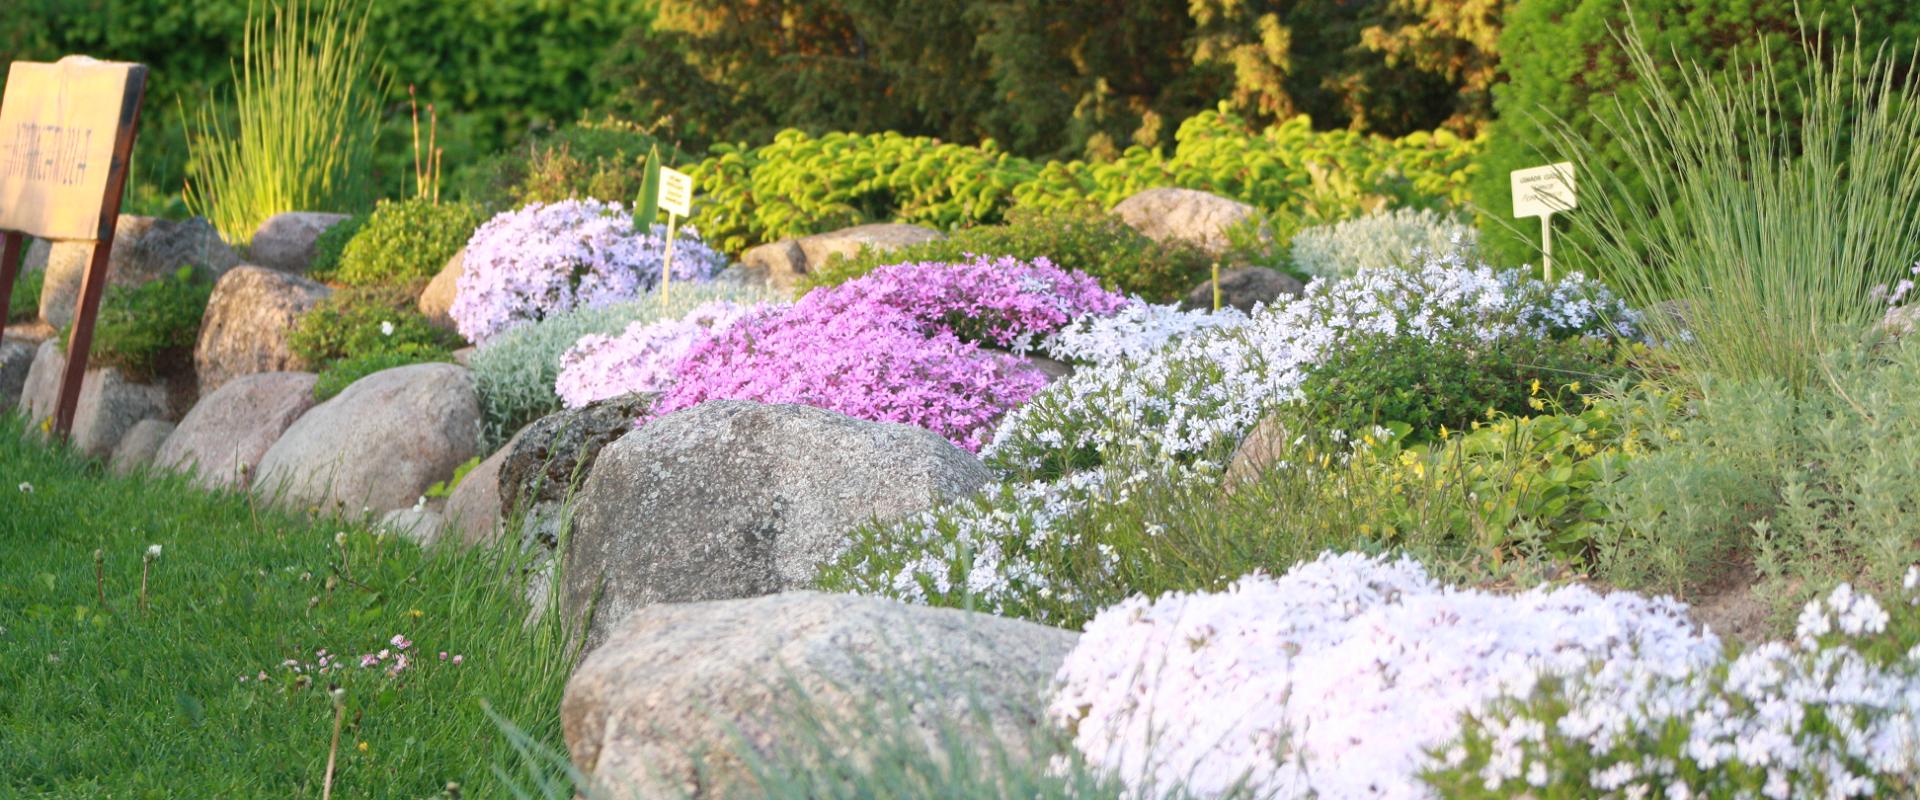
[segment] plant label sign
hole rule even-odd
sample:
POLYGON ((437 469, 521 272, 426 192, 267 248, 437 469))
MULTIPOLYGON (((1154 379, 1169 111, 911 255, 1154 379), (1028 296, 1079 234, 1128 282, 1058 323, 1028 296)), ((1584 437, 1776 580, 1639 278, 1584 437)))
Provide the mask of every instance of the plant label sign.
POLYGON ((659 207, 671 214, 683 217, 690 215, 691 198, 693 194, 693 181, 690 176, 670 168, 663 167, 660 171, 660 188, 658 196, 659 207))
POLYGON ((55 63, 14 62, 9 69, 4 95, 0 95, 0 229, 48 239, 106 241, 111 239, 116 214, 106 214, 112 174, 125 168, 146 68, 136 64, 104 62, 72 55, 55 63))
MULTIPOLYGON (((104 62, 82 56, 69 56, 55 63, 13 62, 0 99, 0 310, 9 305, 25 237, 95 243, 81 285, 66 349, 71 355, 64 368, 50 430, 63 439, 71 430, 100 300, 106 280, 113 240, 145 87, 147 68, 140 64, 104 62)), ((4 335, 5 317, 0 313, 0 335, 4 335)))
POLYGON ((1520 218, 1543 216, 1577 207, 1573 166, 1569 161, 1550 165, 1515 171, 1510 174, 1515 216, 1520 218))
POLYGON ((1573 165, 1569 161, 1515 171, 1510 175, 1515 217, 1538 217, 1541 221, 1544 276, 1550 281, 1552 277, 1551 219, 1554 213, 1577 208, 1573 165))

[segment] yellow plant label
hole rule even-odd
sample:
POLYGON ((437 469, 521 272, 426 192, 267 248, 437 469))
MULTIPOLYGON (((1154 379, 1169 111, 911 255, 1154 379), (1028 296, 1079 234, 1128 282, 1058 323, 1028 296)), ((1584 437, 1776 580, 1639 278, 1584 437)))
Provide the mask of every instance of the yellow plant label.
POLYGON ((662 167, 660 175, 660 187, 657 200, 659 208, 671 214, 683 217, 690 216, 691 199, 693 192, 693 181, 690 176, 672 169, 662 167))

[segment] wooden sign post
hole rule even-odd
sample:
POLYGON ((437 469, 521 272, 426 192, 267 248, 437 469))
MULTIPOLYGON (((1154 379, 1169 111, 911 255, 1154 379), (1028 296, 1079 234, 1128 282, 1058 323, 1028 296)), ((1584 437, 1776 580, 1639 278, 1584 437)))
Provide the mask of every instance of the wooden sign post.
POLYGON ((672 169, 663 167, 660 171, 660 189, 657 197, 658 207, 668 215, 665 249, 660 284, 661 302, 664 308, 668 303, 673 253, 677 235, 677 221, 679 217, 690 215, 691 198, 693 191, 693 181, 690 176, 672 169))
POLYGON ((1542 225, 1544 278, 1552 280, 1551 218, 1554 213, 1577 207, 1573 165, 1568 161, 1545 166, 1515 171, 1510 175, 1515 217, 1520 218, 1539 216, 1542 225))
POLYGON ((24 237, 95 242, 82 285, 67 349, 68 355, 51 429, 63 439, 71 430, 109 260, 148 71, 140 64, 104 62, 80 56, 70 56, 53 63, 12 62, 0 103, 0 294, 0 334, 4 334, 5 318, 19 266, 24 237))

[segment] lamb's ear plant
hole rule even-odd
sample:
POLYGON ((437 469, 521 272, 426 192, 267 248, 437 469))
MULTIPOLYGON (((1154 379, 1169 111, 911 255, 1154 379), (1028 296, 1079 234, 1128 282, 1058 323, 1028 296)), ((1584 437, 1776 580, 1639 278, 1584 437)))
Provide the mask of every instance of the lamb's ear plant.
POLYGON ((221 118, 221 104, 209 97, 190 122, 182 104, 182 121, 189 129, 189 180, 183 193, 190 212, 208 218, 230 244, 245 245, 261 222, 286 210, 359 211, 373 198, 371 164, 387 82, 366 42, 370 3, 351 0, 288 0, 282 5, 255 5, 250 10, 240 58, 232 67, 234 86, 232 127, 221 118))
MULTIPOLYGON (((1640 172, 1651 195, 1650 208, 1634 198, 1626 176, 1609 171, 1596 147, 1559 119, 1548 124, 1553 150, 1574 164, 1582 190, 1579 208, 1565 216, 1593 247, 1562 254, 1573 267, 1604 277, 1641 309, 1663 300, 1685 301, 1687 331, 1670 315, 1654 315, 1648 322, 1655 337, 1671 343, 1687 372, 1733 378, 1775 377, 1798 389, 1814 380, 1820 356, 1866 336, 1885 311, 1884 292, 1904 278, 1920 253, 1920 100, 1913 63, 1899 64, 1881 47, 1804 38, 1808 69, 1803 80, 1782 81, 1770 62, 1736 65, 1741 79, 1721 83, 1701 64, 1680 65, 1677 85, 1649 80, 1638 108, 1619 101, 1617 120, 1602 120, 1606 140, 1616 143, 1640 172)), ((1664 71, 1635 26, 1618 34, 1634 73, 1655 76, 1664 71)))

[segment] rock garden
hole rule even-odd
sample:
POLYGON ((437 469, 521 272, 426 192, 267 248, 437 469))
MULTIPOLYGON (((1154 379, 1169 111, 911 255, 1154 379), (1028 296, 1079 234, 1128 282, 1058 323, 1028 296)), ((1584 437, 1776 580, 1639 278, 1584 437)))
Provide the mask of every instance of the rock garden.
POLYGON ((155 0, 118 15, 43 4, 0 26, 0 57, 48 61, 68 51, 150 64, 155 74, 70 435, 53 425, 91 243, 35 240, 23 255, 0 343, 0 797, 825 798, 1892 798, 1920 789, 1920 295, 1920 87, 1912 10, 1900 5, 1503 0, 1486 9, 1435 3, 959 3, 966 13, 861 2, 733 4, 707 0, 506 1, 470 14, 402 0, 205 3, 192 15, 155 0), (1515 218, 1511 171, 1552 162, 1578 175, 1577 203, 1540 222, 1515 218), (658 201, 676 170, 694 181, 690 215, 658 201))

